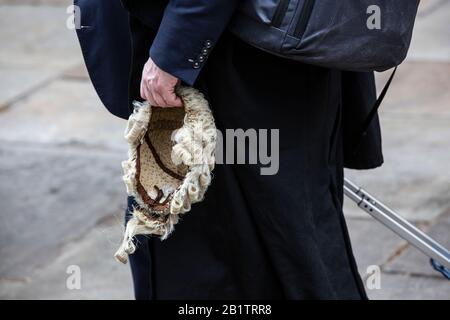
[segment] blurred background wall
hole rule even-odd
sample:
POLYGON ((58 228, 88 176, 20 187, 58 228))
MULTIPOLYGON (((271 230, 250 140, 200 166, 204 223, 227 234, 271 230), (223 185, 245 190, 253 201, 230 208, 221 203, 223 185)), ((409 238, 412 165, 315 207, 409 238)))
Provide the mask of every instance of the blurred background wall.
MULTIPOLYGON (((70 15, 65 11, 71 0, 0 0, 0 299, 133 299, 129 268, 114 261, 112 255, 120 242, 126 189, 121 180, 120 162, 126 158, 126 146, 122 137, 125 122, 108 114, 97 97, 86 73, 74 31, 66 28, 66 21, 70 15), (70 289, 73 267, 81 272, 80 288, 70 289)), ((347 171, 346 175, 450 248, 450 27, 450 0, 422 0, 409 57, 400 68, 381 109, 385 162, 382 168, 369 171, 347 171)), ((450 299, 450 283, 430 268, 427 258, 347 200, 345 210, 356 256, 363 279, 368 279, 367 267, 375 265, 381 268, 381 288, 367 290, 372 299, 450 299)), ((381 88, 388 74, 377 74, 378 83, 381 88)))

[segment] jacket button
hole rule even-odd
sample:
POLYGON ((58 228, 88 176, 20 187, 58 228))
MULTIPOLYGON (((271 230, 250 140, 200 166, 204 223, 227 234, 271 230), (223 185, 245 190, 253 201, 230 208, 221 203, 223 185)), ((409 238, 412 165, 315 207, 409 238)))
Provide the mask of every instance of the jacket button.
POLYGON ((212 46, 212 41, 210 40, 206 40, 204 45, 205 45, 206 48, 210 49, 212 46))
POLYGON ((209 52, 207 48, 203 48, 201 51, 203 55, 206 55, 204 56, 208 55, 209 52))
POLYGON ((197 59, 199 62, 204 62, 205 60, 205 56, 201 54, 201 55, 198 56, 197 59))
POLYGON ((196 60, 193 64, 193 68, 196 69, 200 68, 200 63, 197 61, 196 60))

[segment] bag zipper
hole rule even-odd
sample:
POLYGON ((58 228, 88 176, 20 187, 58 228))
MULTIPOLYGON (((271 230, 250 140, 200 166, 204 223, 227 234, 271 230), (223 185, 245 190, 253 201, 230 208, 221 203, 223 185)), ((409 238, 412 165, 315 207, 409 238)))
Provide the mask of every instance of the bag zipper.
POLYGON ((277 6, 272 20, 271 23, 272 26, 278 28, 280 27, 286 14, 287 10, 288 9, 290 0, 280 0, 277 6))
POLYGON ((305 1, 302 7, 301 12, 294 31, 293 36, 300 39, 304 33, 306 29, 309 20, 314 6, 315 1, 313 0, 305 0, 305 1))

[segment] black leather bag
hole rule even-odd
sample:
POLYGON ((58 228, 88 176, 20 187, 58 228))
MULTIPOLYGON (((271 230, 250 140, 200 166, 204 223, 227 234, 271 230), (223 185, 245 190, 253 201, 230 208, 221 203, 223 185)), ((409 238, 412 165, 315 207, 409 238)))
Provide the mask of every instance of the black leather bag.
POLYGON ((244 0, 230 25, 231 31, 247 43, 274 54, 294 60, 325 67, 351 71, 383 71, 398 65, 405 59, 408 50, 418 6, 420 0, 244 0))

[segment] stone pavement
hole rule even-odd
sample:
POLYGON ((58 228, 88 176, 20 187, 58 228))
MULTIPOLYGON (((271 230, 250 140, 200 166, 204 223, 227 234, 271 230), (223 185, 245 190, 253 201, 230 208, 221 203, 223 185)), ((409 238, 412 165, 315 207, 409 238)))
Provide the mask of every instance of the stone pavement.
MULTIPOLYGON (((67 0, 0 0, 0 139, 0 299, 132 299, 131 279, 128 268, 113 261, 112 255, 120 242, 125 196, 121 175, 120 161, 126 157, 126 149, 122 136, 124 122, 109 115, 101 105, 88 79, 74 32, 65 28, 67 0), (67 290, 68 266, 81 267, 81 290, 67 290)), ((450 247, 450 154, 448 142, 450 138, 450 75, 450 36, 447 24, 450 19, 450 1, 423 0, 408 60, 400 68, 382 108, 382 118, 385 164, 380 168, 368 171, 346 170, 347 177, 365 188, 448 247, 450 247)), ((350 201, 346 201, 345 210, 359 268, 365 280, 367 266, 376 265, 381 267, 381 289, 367 290, 372 299, 450 299, 450 283, 429 267, 427 258, 390 231, 354 206, 350 201)), ((387 74, 379 74, 378 79, 380 88, 387 74)))

